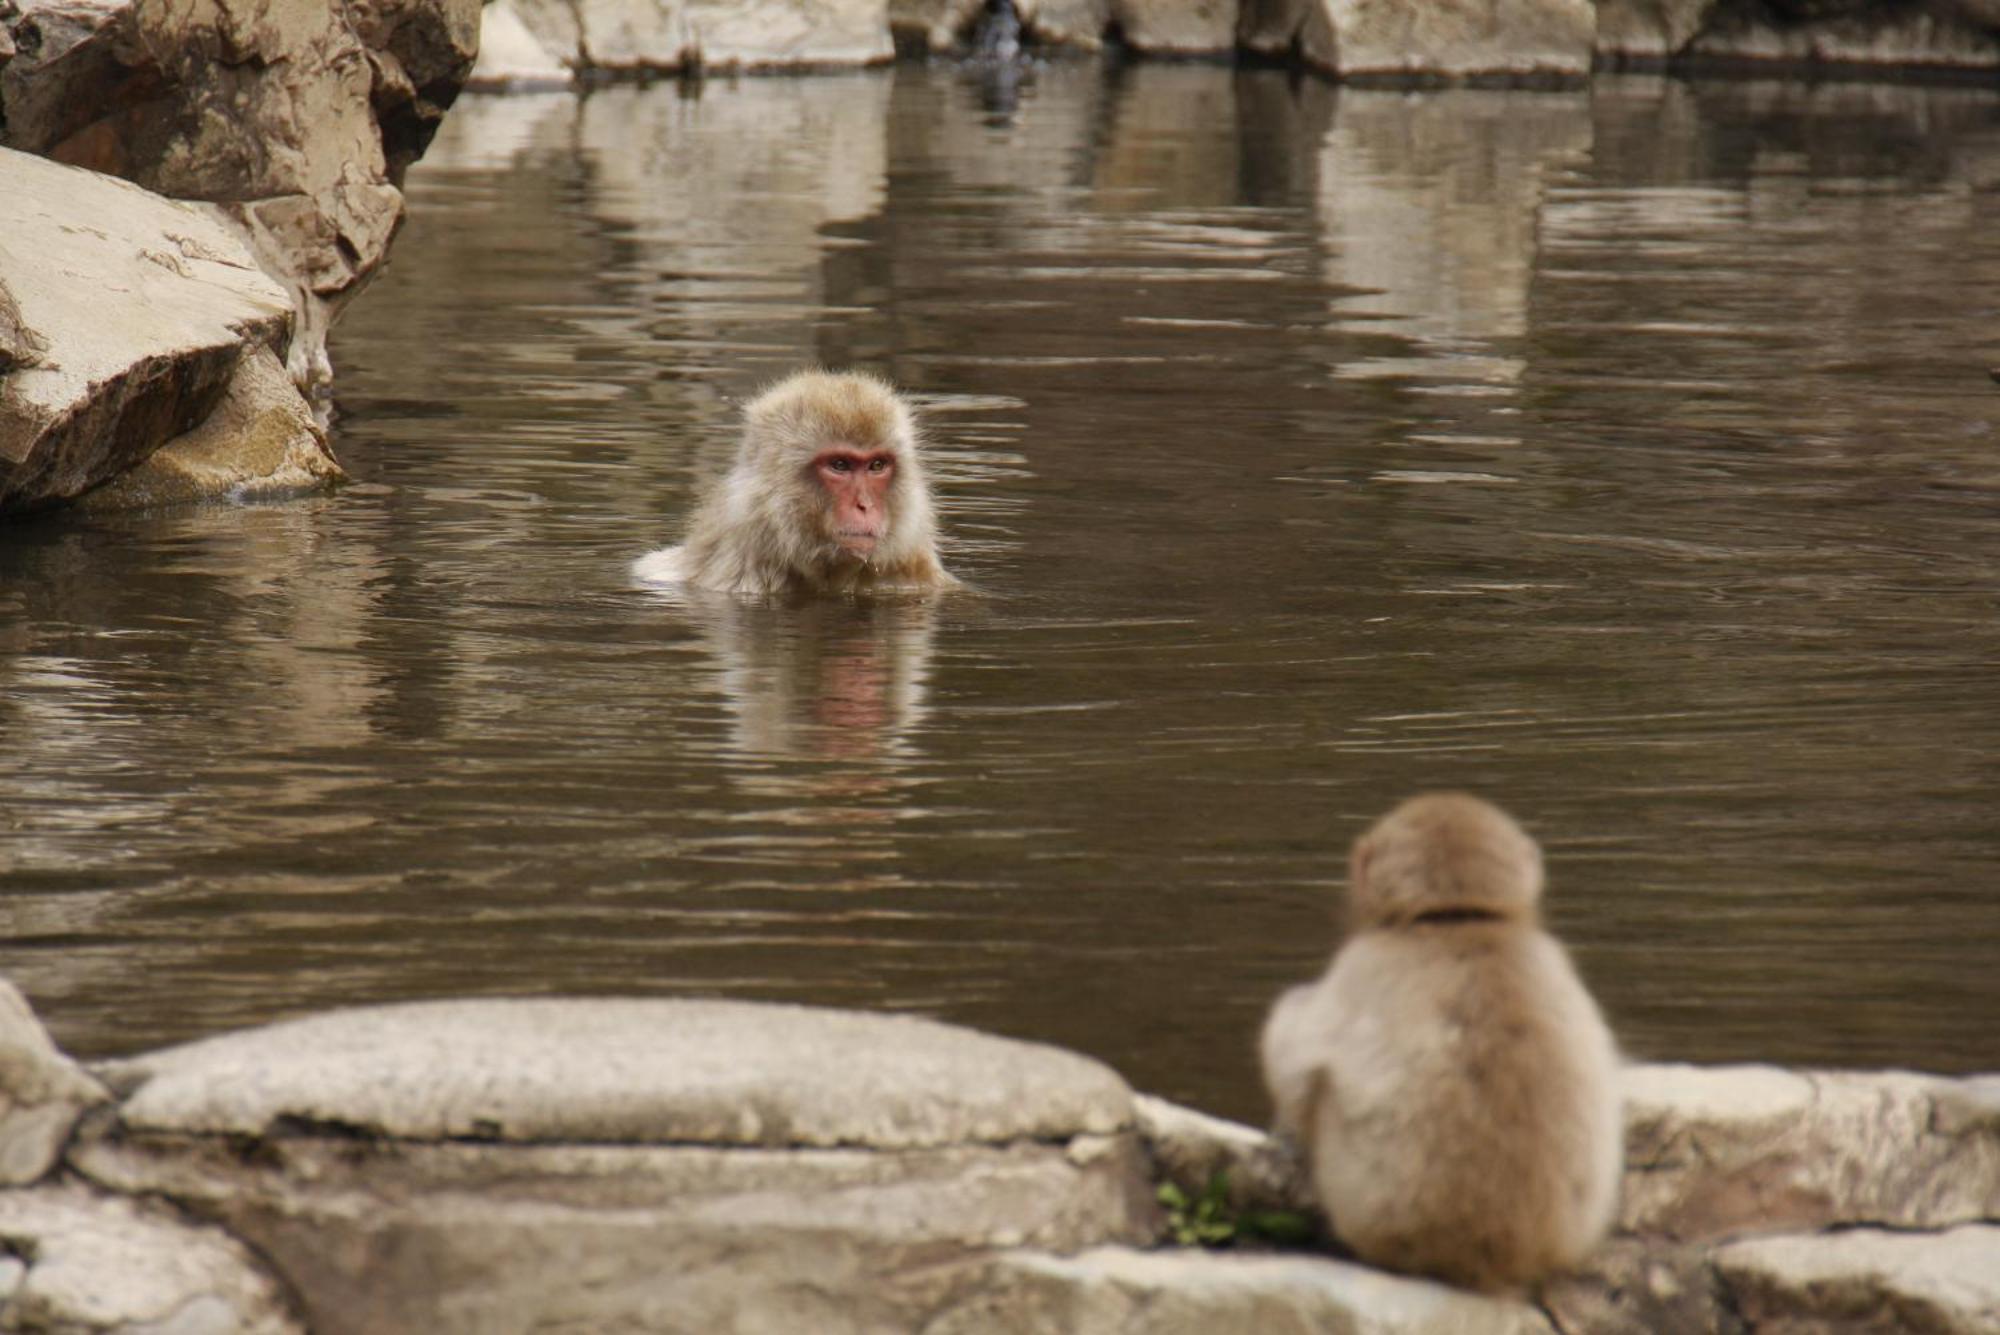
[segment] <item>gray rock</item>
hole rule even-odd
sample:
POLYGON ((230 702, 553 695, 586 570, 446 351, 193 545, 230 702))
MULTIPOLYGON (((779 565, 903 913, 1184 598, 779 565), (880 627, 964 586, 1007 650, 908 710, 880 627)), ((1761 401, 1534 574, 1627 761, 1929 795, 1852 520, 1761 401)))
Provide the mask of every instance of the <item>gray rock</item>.
POLYGON ((1548 1321, 1528 1304, 1481 1297, 1339 1261, 1303 1256, 1227 1255, 1195 1251, 1145 1252, 1116 1247, 1094 1249, 1069 1258, 1017 1252, 997 1259, 954 1301, 921 1327, 922 1335, 983 1335, 998 1331, 1062 1332, 1068 1335, 1204 1335, 1220 1331, 1274 1335, 1554 1335, 1548 1321))
POLYGON ((659 1000, 540 999, 430 1002, 338 1011, 192 1043, 114 1065, 116 1084, 137 1088, 121 1109, 130 1130, 260 1135, 290 1125, 334 1127, 400 1139, 906 1148, 1112 1134, 1132 1125, 1131 1093, 1115 1072, 1079 1055, 909 1017, 735 1002, 659 1000))
POLYGON ((1102 48, 1104 35, 1113 17, 1114 0, 1018 0, 1017 11, 1034 40, 1040 43, 1083 51, 1095 51, 1102 48))
POLYGON ((1235 49, 1239 14, 1239 0, 1112 0, 1112 15, 1129 44, 1142 51, 1185 55, 1230 53, 1235 49))
POLYGON ((1933 1234, 1906 1234, 1863 1228, 1826 1235, 1768 1237, 1734 1243, 1718 1249, 1715 1262, 1738 1316, 1753 1335, 1985 1335, 2000 1329, 2000 1226, 1968 1225, 1933 1234))
POLYGON ((247 233, 260 262, 294 294, 299 306, 289 370, 301 386, 320 387, 329 377, 323 337, 339 309, 379 267, 402 212, 400 175, 423 149, 472 65, 479 27, 479 0, 340 0, 333 4, 136 3, 132 0, 17 0, 0 8, 0 27, 21 50, 0 72, 0 131, 5 145, 125 178, 171 198, 208 201, 247 233))
POLYGON ((1839 63, 1898 66, 1991 69, 2000 65, 2000 32, 1949 7, 1920 5, 1893 8, 1888 6, 1845 12, 1832 5, 1833 16, 1807 21, 1770 21, 1759 11, 1733 7, 1719 8, 1687 47, 1689 55, 1770 62, 1789 65, 1839 63))
POLYGON ((1080 1137, 1067 1145, 1030 1143, 894 1151, 374 1142, 294 1135, 247 1144, 225 1138, 129 1135, 82 1148, 75 1159, 92 1177, 125 1191, 166 1195, 226 1224, 284 1274, 318 1335, 568 1330, 909 1331, 963 1283, 966 1271, 997 1249, 1024 1246, 1068 1252, 1101 1241, 1150 1242, 1158 1220, 1144 1194, 1143 1156, 1131 1136, 1080 1137))
POLYGON ((574 69, 636 73, 711 68, 763 69, 874 64, 893 57, 888 0, 514 0, 518 19, 546 50, 574 69))
POLYGON ((8 1273, 0 1276, 0 1330, 84 1335, 303 1335, 303 1329, 288 1313, 280 1291, 241 1246, 215 1228, 191 1223, 162 1207, 93 1195, 80 1188, 70 1186, 0 1192, 0 1240, 11 1254, 8 1273))
POLYGON ((261 347, 243 356, 218 406, 198 427, 169 441, 135 467, 78 499, 85 509, 129 508, 228 497, 235 499, 272 499, 317 490, 344 475, 327 446, 325 433, 274 353, 261 347))
POLYGON ((1735 1331, 1706 1245, 1677 1244, 1655 1237, 1646 1239, 1614 1238, 1599 1246, 1575 1273, 1553 1276, 1542 1285, 1537 1298, 1561 1330, 1579 1335, 1657 1335, 1661 1332, 1735 1331))
POLYGON ((1238 27, 1238 42, 1242 48, 1269 57, 1286 57, 1306 44, 1308 25, 1316 28, 1311 40, 1317 49, 1330 51, 1333 40, 1325 7, 1316 0, 1241 0, 1238 27))
POLYGON ((110 1098, 106 1089, 59 1052, 22 995, 12 984, 0 979, 0 1185, 21 1185, 41 1178, 54 1165, 78 1118, 89 1108, 110 1098))
POLYGON ((1626 1075, 1627 1169, 1620 1227, 1627 1232, 1696 1241, 1748 1230, 1798 1230, 1848 1223, 1877 1223, 1906 1228, 1938 1228, 2000 1214, 2000 1123, 1978 1085, 1905 1073, 1792 1073, 1769 1067, 1703 1067, 1656 1065, 1631 1068, 1626 1075))
POLYGON ((1245 0, 1238 26, 1239 37, 1247 48, 1272 55, 1294 52, 1310 66, 1338 75, 1559 76, 1581 80, 1589 73, 1597 27, 1597 9, 1586 0, 1245 0))
POLYGON ((129 39, 130 0, 17 0, 0 9, 0 28, 11 56, 0 69, 0 145, 45 156, 107 114, 130 111, 132 96, 106 96, 120 85, 123 49, 129 39))
POLYGON ((960 44, 960 37, 974 23, 984 7, 984 0, 889 0, 888 17, 892 31, 899 39, 925 50, 944 52, 955 50, 960 44))
POLYGON ((1682 53, 1704 29, 1721 0, 1599 0, 1595 48, 1601 56, 1662 60, 1682 53))
POLYGON ((194 208, 159 198, 126 182, 0 149, 0 287, 15 330, 12 368, 0 374, 0 510, 70 498, 122 471, 205 419, 221 400, 246 349, 284 347, 291 327, 292 304, 229 233, 194 208))

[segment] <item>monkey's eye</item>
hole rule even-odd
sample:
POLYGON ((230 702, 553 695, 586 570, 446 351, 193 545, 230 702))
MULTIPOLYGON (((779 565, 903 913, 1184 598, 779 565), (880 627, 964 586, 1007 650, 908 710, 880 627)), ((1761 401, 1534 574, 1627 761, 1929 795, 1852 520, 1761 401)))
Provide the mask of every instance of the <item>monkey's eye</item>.
POLYGON ((875 458, 868 463, 868 471, 873 474, 879 474, 887 471, 890 462, 884 458, 875 458))
POLYGON ((826 461, 826 467, 837 473, 846 473, 852 471, 852 462, 846 458, 836 457, 826 461))

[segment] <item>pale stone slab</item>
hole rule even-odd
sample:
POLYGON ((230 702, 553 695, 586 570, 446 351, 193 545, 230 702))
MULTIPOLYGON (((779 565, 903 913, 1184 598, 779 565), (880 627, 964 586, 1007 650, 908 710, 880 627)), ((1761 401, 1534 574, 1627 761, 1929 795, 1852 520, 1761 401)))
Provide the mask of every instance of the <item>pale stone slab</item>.
POLYGON ((0 1329, 83 1335, 304 1335, 304 1328, 290 1317, 280 1292, 243 1247, 217 1229, 183 1220, 166 1208, 92 1194, 77 1187, 0 1191, 0 1243, 22 1259, 0 1304, 0 1329))
POLYGON ((810 1331, 815 1335, 912 1329, 994 1250, 1026 1246, 1066 1252, 1106 1241, 1150 1243, 1159 1229, 1140 1146, 1130 1133, 1069 1141, 891 1151, 867 1149, 795 1150, 654 1146, 367 1142, 293 1134, 247 1147, 224 1137, 110 1134, 81 1144, 72 1159, 91 1179, 124 1192, 168 1197, 226 1225, 268 1259, 299 1297, 316 1335, 469 1335, 532 1330, 810 1331))
POLYGON ((1068 1258, 1017 1252, 996 1260, 977 1287, 921 1327, 922 1335, 979 1335, 999 1331, 1046 1331, 1077 1335, 1212 1335, 1216 1332, 1323 1332, 1327 1335, 1553 1335, 1553 1327, 1528 1304, 1488 1298, 1339 1261, 1291 1255, 1227 1255, 1194 1250, 1142 1251, 1106 1246, 1068 1258))
POLYGON ((616 999, 528 999, 418 1003, 338 1011, 188 1044, 112 1066, 114 1086, 135 1089, 121 1111, 131 1130, 255 1134, 297 1126, 331 1126, 395 1138, 898 1148, 1108 1134, 1131 1125, 1131 1091, 1109 1068, 1079 1055, 909 1017, 738 1002, 616 999))
POLYGON ((1767 1237, 1735 1243, 1718 1249, 1715 1262, 1737 1312, 1753 1335, 1891 1335, 1918 1331, 1933 1335, 1989 1335, 2000 1328, 2000 1225, 1968 1225, 1933 1234, 1905 1234, 1863 1228, 1824 1235, 1767 1237))

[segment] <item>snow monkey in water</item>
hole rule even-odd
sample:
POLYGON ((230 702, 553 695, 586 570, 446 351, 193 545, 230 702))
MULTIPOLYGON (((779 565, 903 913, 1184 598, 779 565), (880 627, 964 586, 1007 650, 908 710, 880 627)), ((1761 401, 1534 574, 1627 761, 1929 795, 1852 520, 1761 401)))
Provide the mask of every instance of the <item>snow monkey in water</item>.
POLYGON ((887 385, 870 375, 802 371, 782 380, 748 404, 738 454, 730 473, 697 505, 684 544, 652 552, 634 563, 634 576, 648 583, 676 583, 743 594, 923 592, 955 586, 937 557, 934 511, 909 404, 887 385))
POLYGON ((1538 925, 1543 863, 1537 844, 1500 809, 1468 795, 1447 793, 1413 797, 1377 823, 1352 848, 1348 936, 1321 979, 1282 994, 1263 1030, 1260 1056, 1280 1129, 1298 1139, 1335 1236, 1365 1261, 1486 1291, 1513 1290, 1579 1261, 1610 1227, 1622 1168, 1622 1126, 1615 1041, 1561 945, 1538 925))

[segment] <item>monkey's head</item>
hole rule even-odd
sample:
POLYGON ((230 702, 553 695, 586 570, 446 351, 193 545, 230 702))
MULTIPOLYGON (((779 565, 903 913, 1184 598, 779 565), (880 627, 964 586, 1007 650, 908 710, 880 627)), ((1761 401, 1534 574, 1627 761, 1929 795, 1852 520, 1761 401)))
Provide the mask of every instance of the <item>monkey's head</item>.
POLYGON ((804 571, 846 563, 893 568, 912 552, 930 549, 935 526, 914 421, 905 403, 889 386, 867 374, 808 371, 794 374, 760 395, 747 408, 742 468, 764 484, 763 494, 786 511, 771 527, 789 538, 794 568, 804 571))
POLYGON ((1505 813, 1486 801, 1461 793, 1433 793, 1408 799, 1379 821, 1355 843, 1351 854, 1349 910, 1353 928, 1402 926, 1429 914, 1466 914, 1532 921, 1544 882, 1540 847, 1505 813))

